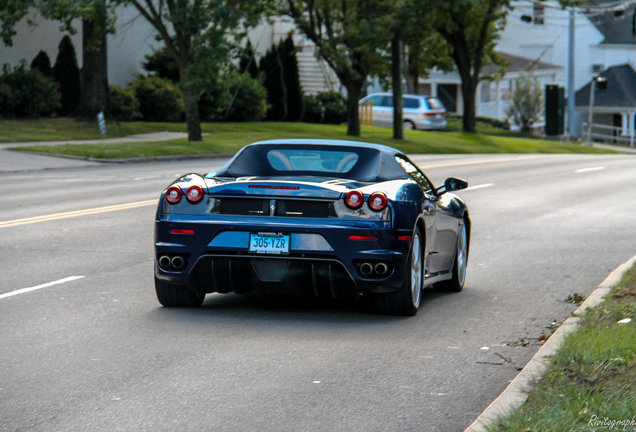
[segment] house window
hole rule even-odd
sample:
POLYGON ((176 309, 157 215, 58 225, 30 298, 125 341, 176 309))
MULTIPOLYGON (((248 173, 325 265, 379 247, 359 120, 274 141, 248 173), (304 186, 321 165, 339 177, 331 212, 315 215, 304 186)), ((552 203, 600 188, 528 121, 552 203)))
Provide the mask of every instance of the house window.
POLYGON ((481 84, 481 103, 485 103, 490 102, 490 82, 485 82, 481 84))
POLYGON ((514 85, 514 81, 512 80, 508 80, 506 81, 502 81, 500 87, 500 99, 503 100, 509 100, 513 97, 512 96, 514 85))
POLYGON ((592 72, 595 74, 598 74, 604 71, 604 65, 602 64, 593 64, 592 68, 592 72))
POLYGON ((535 25, 543 25, 545 20, 545 6, 540 4, 534 3, 533 4, 533 21, 535 25))

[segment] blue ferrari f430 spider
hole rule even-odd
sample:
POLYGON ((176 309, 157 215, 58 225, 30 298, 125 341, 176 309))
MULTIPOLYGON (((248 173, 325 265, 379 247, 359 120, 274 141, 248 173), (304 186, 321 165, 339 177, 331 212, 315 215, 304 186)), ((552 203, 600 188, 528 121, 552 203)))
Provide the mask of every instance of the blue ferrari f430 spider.
POLYGON ((258 291, 270 294, 298 294, 322 297, 369 298, 377 313, 415 316, 420 306, 422 289, 434 285, 447 291, 461 291, 465 282, 471 224, 466 204, 452 192, 466 188, 467 181, 449 177, 441 187, 435 187, 421 170, 400 151, 386 146, 359 142, 299 139, 258 142, 244 147, 220 171, 203 175, 189 174, 178 179, 161 194, 156 216, 155 245, 155 287, 159 302, 165 306, 201 306, 206 293, 248 293, 258 291))

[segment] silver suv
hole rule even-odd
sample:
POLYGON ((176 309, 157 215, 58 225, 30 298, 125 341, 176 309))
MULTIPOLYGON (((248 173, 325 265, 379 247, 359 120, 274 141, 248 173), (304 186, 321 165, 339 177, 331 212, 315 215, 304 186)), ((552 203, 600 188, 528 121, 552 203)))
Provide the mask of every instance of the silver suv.
MULTIPOLYGON (((438 98, 424 95, 403 94, 403 120, 405 129, 444 129, 447 123, 446 116, 446 110, 441 102, 438 98)), ((393 127, 393 97, 392 93, 373 93, 360 100, 360 103, 373 102, 373 125, 393 127)))

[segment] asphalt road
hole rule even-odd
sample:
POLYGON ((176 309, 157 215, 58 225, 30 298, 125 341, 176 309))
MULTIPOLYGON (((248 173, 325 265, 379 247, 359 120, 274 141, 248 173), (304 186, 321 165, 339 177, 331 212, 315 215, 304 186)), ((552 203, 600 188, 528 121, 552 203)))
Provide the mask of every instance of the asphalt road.
POLYGON ((296 299, 264 300, 256 296, 209 295, 200 310, 162 309, 155 299, 153 285, 153 204, 162 189, 181 173, 215 170, 223 160, 76 167, 24 172, 0 172, 0 269, 0 431, 331 431, 463 431, 508 383, 539 348, 539 339, 568 317, 576 306, 564 301, 570 294, 588 295, 612 270, 635 254, 636 156, 489 155, 485 156, 413 156, 437 185, 449 174, 468 179, 472 188, 460 193, 471 209, 473 232, 466 286, 462 294, 425 293, 421 312, 414 318, 375 316, 348 302, 296 299))

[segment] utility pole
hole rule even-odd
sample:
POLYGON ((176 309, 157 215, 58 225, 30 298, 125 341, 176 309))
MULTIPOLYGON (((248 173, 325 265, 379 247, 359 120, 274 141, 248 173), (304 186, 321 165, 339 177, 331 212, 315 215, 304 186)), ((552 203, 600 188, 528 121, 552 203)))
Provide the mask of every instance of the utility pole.
POLYGON ((567 112, 568 120, 568 136, 571 141, 575 136, 575 100, 574 77, 574 69, 575 67, 574 62, 575 40, 575 13, 574 9, 571 9, 569 15, 569 22, 568 67, 568 77, 567 90, 568 108, 567 112))

